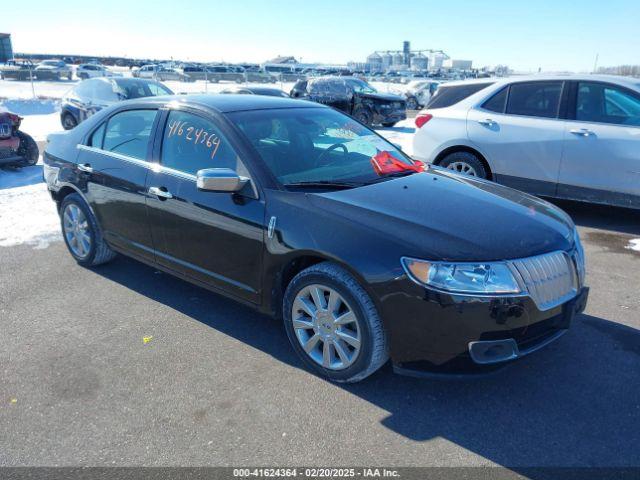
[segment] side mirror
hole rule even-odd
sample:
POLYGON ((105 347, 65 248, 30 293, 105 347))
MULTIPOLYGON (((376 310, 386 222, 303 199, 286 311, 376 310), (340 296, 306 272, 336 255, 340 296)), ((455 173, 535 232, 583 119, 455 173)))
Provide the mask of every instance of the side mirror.
POLYGON ((197 188, 204 191, 225 192, 236 192, 242 189, 249 180, 248 178, 239 176, 234 170, 227 168, 211 168, 197 171, 196 180, 197 188))

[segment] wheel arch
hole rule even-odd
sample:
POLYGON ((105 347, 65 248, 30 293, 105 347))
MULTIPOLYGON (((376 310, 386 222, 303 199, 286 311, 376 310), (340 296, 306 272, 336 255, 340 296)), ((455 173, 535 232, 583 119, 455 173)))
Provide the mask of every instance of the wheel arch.
POLYGON ((325 262, 330 262, 335 264, 342 268, 356 279, 358 283, 368 294, 378 309, 381 308, 362 275, 351 267, 350 265, 334 257, 317 252, 300 252, 286 261, 277 271, 274 282, 273 281, 269 311, 277 318, 281 318, 282 314, 282 304, 285 292, 288 286, 295 276, 302 271, 314 265, 325 262))
POLYGON ((486 158, 483 154, 476 149, 467 145, 455 145, 446 148, 440 152, 438 154, 435 158, 432 163, 435 165, 440 165, 441 161, 447 156, 453 153, 461 152, 465 152, 470 153, 476 156, 482 162, 483 166, 487 169, 488 175, 490 180, 494 180, 494 172, 486 158))

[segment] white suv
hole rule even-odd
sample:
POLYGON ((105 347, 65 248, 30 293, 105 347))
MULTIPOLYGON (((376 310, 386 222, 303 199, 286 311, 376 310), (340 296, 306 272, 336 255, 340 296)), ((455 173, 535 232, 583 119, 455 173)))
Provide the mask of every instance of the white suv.
POLYGON ((441 86, 426 108, 419 113, 415 120, 417 128, 414 138, 414 158, 431 163, 466 174, 485 178, 538 195, 622 206, 640 209, 640 79, 595 75, 539 76, 453 82, 441 86))

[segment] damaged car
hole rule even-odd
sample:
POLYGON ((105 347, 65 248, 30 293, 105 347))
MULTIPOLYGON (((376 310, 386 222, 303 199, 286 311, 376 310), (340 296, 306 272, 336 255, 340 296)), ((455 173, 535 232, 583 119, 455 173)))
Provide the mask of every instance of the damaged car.
POLYGON ((16 114, 6 111, 0 110, 0 167, 22 167, 35 165, 39 157, 39 150, 37 145, 33 138, 19 129, 23 118, 16 114))
POLYGON ((587 303, 584 255, 577 231, 569 216, 548 202, 500 185, 438 168, 425 169, 371 129, 340 111, 315 103, 258 95, 189 95, 131 100, 103 110, 70 132, 50 134, 44 156, 44 177, 59 212, 63 237, 72 258, 87 268, 111 261, 118 252, 281 319, 292 347, 304 364, 318 374, 335 382, 357 382, 372 374, 390 359, 400 373, 470 371, 505 364, 539 350, 562 336, 587 303))
POLYGON ((297 81, 290 93, 290 97, 308 100, 327 105, 342 111, 352 116, 365 125, 381 125, 385 127, 392 127, 399 121, 406 119, 406 102, 404 98, 398 95, 379 92, 366 82, 360 79, 351 77, 321 77, 316 79, 297 81))

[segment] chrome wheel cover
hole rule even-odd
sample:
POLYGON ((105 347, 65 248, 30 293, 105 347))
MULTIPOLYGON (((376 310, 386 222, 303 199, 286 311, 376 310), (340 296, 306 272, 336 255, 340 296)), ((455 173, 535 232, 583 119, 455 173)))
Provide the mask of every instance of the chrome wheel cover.
POLYGON ((89 254, 91 247, 91 237, 89 231, 88 221, 81 209, 76 204, 70 203, 65 208, 63 212, 63 228, 65 237, 68 245, 73 254, 80 258, 86 258, 89 254))
POLYGON ((342 370, 347 368, 355 362, 360 352, 361 344, 361 333, 355 313, 339 293, 329 287, 317 284, 313 284, 303 288, 296 296, 293 303, 291 315, 295 335, 304 352, 316 363, 324 368, 331 370, 342 370))
POLYGON ((473 167, 469 164, 465 162, 461 161, 457 161, 449 164, 446 168, 455 171, 455 172, 471 176, 477 176, 477 173, 473 167))

